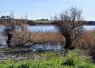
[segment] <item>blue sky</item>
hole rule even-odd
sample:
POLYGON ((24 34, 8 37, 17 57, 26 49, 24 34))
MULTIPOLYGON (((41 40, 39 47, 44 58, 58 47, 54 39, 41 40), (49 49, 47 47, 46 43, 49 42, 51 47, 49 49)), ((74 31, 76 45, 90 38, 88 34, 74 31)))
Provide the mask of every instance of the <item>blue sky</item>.
POLYGON ((23 18, 27 13, 28 19, 34 19, 47 18, 51 18, 49 17, 56 15, 54 14, 58 14, 63 11, 70 8, 70 7, 75 6, 79 8, 80 9, 82 9, 83 13, 84 16, 86 20, 95 20, 95 0, 0 0, 0 16, 5 15, 9 15, 11 10, 12 11, 13 11, 16 18, 23 18))

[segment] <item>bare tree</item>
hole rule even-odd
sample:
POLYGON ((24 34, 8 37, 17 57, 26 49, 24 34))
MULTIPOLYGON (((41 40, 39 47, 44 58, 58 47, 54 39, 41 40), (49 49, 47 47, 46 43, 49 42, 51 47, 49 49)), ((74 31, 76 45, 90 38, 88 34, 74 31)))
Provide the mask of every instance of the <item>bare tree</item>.
POLYGON ((11 17, 6 16, 5 17, 2 21, 2 22, 5 26, 4 32, 3 32, 7 37, 7 41, 6 42, 8 46, 8 47, 12 47, 12 43, 14 45, 23 45, 31 41, 32 42, 30 38, 31 38, 32 31, 31 33, 27 28, 27 20, 25 19, 14 19, 13 15, 12 13, 12 17, 10 16, 11 17), (8 19, 6 18, 8 17, 8 19))
POLYGON ((15 33, 12 35, 14 35, 11 41, 11 44, 15 46, 23 46, 28 43, 31 42, 32 44, 32 38, 33 38, 35 37, 31 34, 33 33, 27 30, 22 30, 24 31, 16 31, 12 32, 15 33))
POLYGON ((77 7, 72 7, 72 8, 66 11, 61 13, 59 17, 57 19, 59 20, 54 19, 57 20, 54 22, 58 23, 56 26, 56 27, 64 37, 65 37, 66 41, 64 48, 67 50, 70 49, 74 49, 74 44, 76 44, 76 43, 79 39, 83 33, 82 30, 83 30, 82 26, 83 24, 83 20, 82 11, 76 8, 77 7))

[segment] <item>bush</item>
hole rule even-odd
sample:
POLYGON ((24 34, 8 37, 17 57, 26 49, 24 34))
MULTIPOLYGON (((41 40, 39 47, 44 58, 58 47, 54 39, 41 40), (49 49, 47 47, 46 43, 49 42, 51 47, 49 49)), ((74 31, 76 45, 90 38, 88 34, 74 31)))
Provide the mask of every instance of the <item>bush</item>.
MULTIPOLYGON (((75 46, 77 46, 75 47, 82 50, 80 51, 84 50, 86 50, 84 51, 88 54, 87 55, 94 57, 92 58, 95 62, 95 30, 91 31, 89 31, 85 32, 85 33, 77 43, 75 46)), ((84 53, 83 55, 85 55, 84 53)))
POLYGON ((28 64, 20 64, 22 65, 18 66, 18 68, 30 68, 28 64))
POLYGON ((11 65, 6 68, 15 68, 13 67, 15 66, 11 65))
POLYGON ((61 65, 71 66, 75 66, 73 59, 68 59, 61 65))

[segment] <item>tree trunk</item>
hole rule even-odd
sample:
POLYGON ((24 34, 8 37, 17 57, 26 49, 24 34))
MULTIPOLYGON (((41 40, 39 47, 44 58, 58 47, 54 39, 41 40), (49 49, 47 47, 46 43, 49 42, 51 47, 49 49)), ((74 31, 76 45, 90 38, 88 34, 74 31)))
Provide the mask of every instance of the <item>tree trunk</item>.
POLYGON ((65 36, 66 42, 66 43, 64 47, 65 51, 64 56, 65 54, 65 57, 68 52, 68 50, 74 50, 75 48, 73 45, 73 43, 71 38, 68 34, 68 37, 67 35, 65 36))
POLYGON ((72 41, 70 37, 71 36, 65 36, 66 40, 66 43, 64 47, 66 49, 70 49, 72 45, 72 41))
POLYGON ((6 39, 8 40, 5 42, 7 42, 7 46, 10 47, 11 47, 10 40, 6 39))
POLYGON ((68 52, 68 51, 72 45, 72 41, 70 36, 68 35, 69 36, 65 36, 66 42, 64 48, 65 49, 64 53, 65 57, 66 55, 68 52))
POLYGON ((8 33, 8 38, 6 42, 8 46, 8 47, 12 47, 11 44, 11 42, 12 34, 8 33))

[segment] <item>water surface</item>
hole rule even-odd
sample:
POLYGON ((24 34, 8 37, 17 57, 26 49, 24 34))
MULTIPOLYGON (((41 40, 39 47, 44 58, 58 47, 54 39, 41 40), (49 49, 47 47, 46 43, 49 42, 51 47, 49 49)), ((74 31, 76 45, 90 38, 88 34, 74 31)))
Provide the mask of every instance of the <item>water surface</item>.
MULTIPOLYGON (((28 26, 28 29, 33 32, 57 32, 57 30, 55 26, 41 26, 37 25, 39 26, 28 26)), ((95 29, 95 26, 84 26, 82 27, 86 30, 91 30, 95 29)), ((0 31, 2 31, 5 27, 6 26, 0 26, 0 31)))

